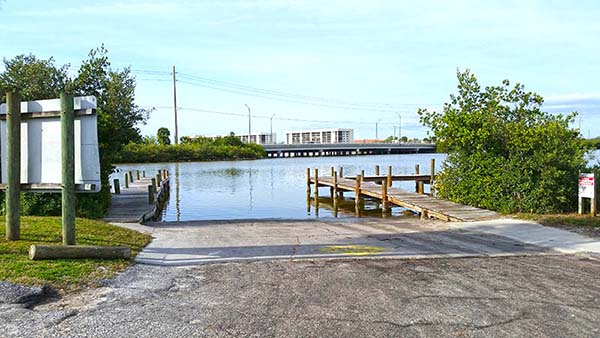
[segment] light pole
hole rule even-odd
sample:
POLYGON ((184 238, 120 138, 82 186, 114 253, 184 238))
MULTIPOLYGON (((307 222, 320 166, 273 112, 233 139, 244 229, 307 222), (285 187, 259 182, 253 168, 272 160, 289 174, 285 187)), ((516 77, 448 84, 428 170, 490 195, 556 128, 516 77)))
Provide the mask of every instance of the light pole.
POLYGON ((273 114, 270 118, 270 133, 271 143, 273 144, 275 143, 273 139, 273 135, 272 124, 273 119, 276 115, 277 114, 273 114))
POLYGON ((250 108, 246 103, 245 105, 248 111, 248 138, 247 142, 248 144, 251 143, 251 112, 250 108))
POLYGON ((398 137, 398 142, 401 143, 401 116, 397 111, 396 114, 398 116, 399 120, 398 137))
POLYGON ((381 123, 381 119, 379 119, 376 123, 376 140, 378 140, 378 125, 380 121, 381 123))

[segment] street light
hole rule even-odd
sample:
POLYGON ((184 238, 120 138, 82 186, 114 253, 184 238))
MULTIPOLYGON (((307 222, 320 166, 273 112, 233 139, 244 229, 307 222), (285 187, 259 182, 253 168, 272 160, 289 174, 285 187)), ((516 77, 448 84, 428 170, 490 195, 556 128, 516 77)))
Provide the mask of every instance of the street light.
POLYGON ((398 116, 399 120, 398 139, 398 142, 401 143, 401 116, 397 111, 396 114, 398 116))
POLYGON ((379 119, 376 123, 376 140, 378 140, 378 125, 380 121, 381 123, 381 119, 379 119))
POLYGON ((273 136, 272 123, 273 119, 276 115, 277 114, 273 114, 270 118, 270 133, 271 143, 274 144, 273 136))
POLYGON ((248 111, 248 138, 247 142, 248 144, 251 143, 251 112, 250 108, 246 103, 245 105, 248 111))

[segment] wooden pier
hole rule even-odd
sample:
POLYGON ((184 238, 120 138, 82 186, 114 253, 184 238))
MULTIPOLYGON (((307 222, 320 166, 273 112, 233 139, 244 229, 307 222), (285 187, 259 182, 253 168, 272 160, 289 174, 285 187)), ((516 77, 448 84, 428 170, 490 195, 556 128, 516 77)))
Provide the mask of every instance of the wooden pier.
POLYGON ((164 206, 168 200, 170 187, 168 171, 160 169, 154 177, 146 177, 146 172, 137 170, 135 171, 128 171, 123 173, 123 180, 114 179, 112 183, 112 202, 110 207, 104 220, 108 222, 127 223, 140 223, 158 218, 164 206))
MULTIPOLYGON (((378 200, 381 204, 381 208, 384 215, 389 212, 389 208, 393 205, 399 206, 421 215, 421 218, 434 218, 446 221, 475 221, 495 218, 499 216, 496 212, 464 205, 441 199, 434 198, 434 189, 430 189, 430 194, 424 194, 424 184, 429 184, 433 188, 435 162, 431 160, 431 173, 427 175, 419 174, 419 167, 415 168, 416 173, 411 175, 393 175, 389 166, 387 175, 379 175, 379 167, 375 168, 375 176, 365 176, 364 171, 354 177, 348 177, 338 176, 338 172, 331 168, 331 176, 320 177, 316 168, 312 176, 310 169, 307 169, 307 198, 310 199, 311 185, 318 187, 330 187, 330 192, 334 205, 339 195, 345 192, 354 193, 357 208, 363 203, 362 199, 366 197, 378 200), (392 186, 393 181, 415 181, 415 192, 406 191, 392 186)), ((318 205, 319 197, 319 189, 314 189, 315 204, 318 205)))

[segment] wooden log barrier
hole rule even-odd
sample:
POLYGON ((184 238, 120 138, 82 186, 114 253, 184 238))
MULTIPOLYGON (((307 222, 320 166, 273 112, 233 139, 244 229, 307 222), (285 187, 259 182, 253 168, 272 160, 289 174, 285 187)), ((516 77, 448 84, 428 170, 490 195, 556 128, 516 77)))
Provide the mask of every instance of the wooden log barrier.
POLYGON ((62 245, 54 245, 50 246, 46 245, 31 245, 29 249, 29 258, 32 260, 59 259, 64 258, 88 258, 111 259, 128 259, 131 255, 131 250, 129 247, 121 246, 100 246, 62 245))

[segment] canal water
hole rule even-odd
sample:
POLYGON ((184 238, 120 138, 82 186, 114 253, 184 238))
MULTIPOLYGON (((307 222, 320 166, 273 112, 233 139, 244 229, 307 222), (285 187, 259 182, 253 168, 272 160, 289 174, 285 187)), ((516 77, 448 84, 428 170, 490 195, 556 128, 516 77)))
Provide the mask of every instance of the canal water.
MULTIPOLYGON (((414 174, 415 165, 419 163, 421 173, 430 173, 430 159, 435 158, 438 171, 446 154, 403 154, 401 155, 375 155, 367 156, 283 158, 243 161, 196 162, 137 164, 124 164, 117 167, 123 170, 145 170, 148 175, 155 175, 158 169, 167 169, 171 176, 171 192, 169 201, 162 215, 162 221, 213 220, 285 218, 290 219, 307 219, 321 217, 356 217, 352 193, 348 193, 344 200, 339 202, 337 213, 333 208, 328 187, 320 187, 319 209, 315 207, 314 201, 307 205, 306 186, 306 168, 318 168, 320 175, 329 175, 330 166, 343 167, 345 176, 354 176, 364 169, 366 175, 373 175, 375 165, 379 165, 381 174, 386 174, 388 165, 392 165, 394 174, 414 174)), ((381 216, 380 204, 367 199, 361 212, 362 216, 381 216)), ((394 182, 394 186, 414 191, 414 182, 394 182)), ((394 207, 391 216, 400 216, 404 214, 402 208, 394 207)))

